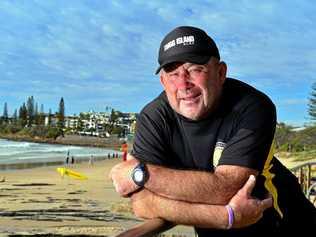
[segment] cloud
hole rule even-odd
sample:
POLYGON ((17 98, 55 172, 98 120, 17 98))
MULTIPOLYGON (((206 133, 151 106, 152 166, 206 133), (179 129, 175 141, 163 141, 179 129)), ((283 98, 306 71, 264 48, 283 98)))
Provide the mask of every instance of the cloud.
POLYGON ((1 101, 10 100, 13 106, 19 106, 22 95, 26 96, 33 95, 51 106, 62 96, 69 98, 69 112, 79 112, 91 107, 102 107, 104 103, 114 103, 109 106, 121 107, 129 111, 139 111, 144 104, 159 93, 161 88, 157 79, 153 74, 157 65, 157 53, 160 41, 167 32, 178 25, 191 25, 203 28, 214 38, 220 48, 222 59, 226 61, 229 67, 229 75, 245 81, 269 94, 280 108, 283 119, 289 116, 281 111, 288 97, 293 101, 298 101, 302 98, 306 98, 312 81, 314 80, 316 49, 313 44, 316 38, 315 25, 316 19, 314 2, 306 0, 296 1, 224 1, 189 0, 163 1, 154 0, 108 1, 87 0, 79 1, 41 1, 37 0, 20 2, 5 0, 0 2, 0 21, 4 22, 0 27, 0 82, 1 101), (13 94, 18 98, 13 100, 13 94))

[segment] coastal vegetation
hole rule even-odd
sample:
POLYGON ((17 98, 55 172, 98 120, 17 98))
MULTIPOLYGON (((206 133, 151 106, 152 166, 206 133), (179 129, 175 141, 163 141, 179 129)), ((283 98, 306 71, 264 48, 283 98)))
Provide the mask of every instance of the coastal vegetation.
MULTIPOLYGON (((7 103, 4 104, 3 114, 0 118, 0 137, 15 140, 23 140, 39 142, 58 143, 89 145, 89 141, 93 140, 92 146, 104 146, 104 141, 101 141, 103 136, 103 140, 111 140, 111 146, 113 146, 115 139, 122 135, 126 135, 126 124, 120 124, 119 122, 120 116, 124 113, 114 110, 113 108, 107 107, 108 113, 102 117, 103 121, 102 123, 97 121, 94 114, 80 112, 79 116, 65 116, 65 103, 63 97, 60 99, 58 111, 54 113, 52 113, 50 108, 48 113, 44 113, 44 105, 42 104, 39 111, 38 104, 32 95, 20 106, 19 110, 15 110, 12 116, 9 116, 7 103), (77 138, 74 137, 77 135, 81 137, 81 135, 85 136, 84 142, 79 142, 77 138), (88 139, 87 136, 92 136, 92 135, 100 138, 101 139, 88 139)), ((118 138, 116 143, 120 143, 118 138)))
POLYGON ((316 125, 312 125, 300 128, 296 128, 292 126, 288 125, 284 123, 279 123, 277 126, 275 136, 275 140, 276 150, 279 151, 292 152, 311 151, 316 150, 316 125))
POLYGON ((8 108, 7 103, 5 103, 3 115, 0 119, 0 136, 5 137, 36 138, 51 139, 55 139, 59 136, 63 134, 64 124, 64 105, 63 98, 61 98, 59 108, 59 112, 56 112, 56 117, 58 118, 58 122, 55 126, 51 124, 51 120, 54 115, 52 114, 50 108, 48 114, 44 114, 44 108, 43 103, 40 107, 40 111, 38 108, 38 104, 39 103, 35 102, 33 95, 27 98, 26 104, 25 102, 20 106, 19 110, 16 109, 11 117, 9 117, 8 112, 8 108))

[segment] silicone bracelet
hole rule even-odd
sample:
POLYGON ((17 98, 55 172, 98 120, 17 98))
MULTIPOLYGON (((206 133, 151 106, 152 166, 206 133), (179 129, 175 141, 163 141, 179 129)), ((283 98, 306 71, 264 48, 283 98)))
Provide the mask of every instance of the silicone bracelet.
POLYGON ((226 229, 228 229, 232 228, 234 221, 234 212, 232 208, 232 207, 228 204, 225 206, 228 214, 228 225, 226 229))

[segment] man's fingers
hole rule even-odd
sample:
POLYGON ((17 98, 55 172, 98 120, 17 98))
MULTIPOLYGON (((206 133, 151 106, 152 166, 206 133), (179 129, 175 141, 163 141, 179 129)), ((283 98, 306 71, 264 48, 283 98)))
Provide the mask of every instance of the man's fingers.
POLYGON ((265 199, 261 201, 261 206, 262 204, 263 210, 264 210, 268 208, 272 207, 273 203, 273 201, 272 197, 265 199))
POLYGON ((255 182, 256 180, 254 175, 250 175, 247 181, 244 185, 243 188, 239 191, 245 192, 247 196, 250 196, 255 185, 255 182))

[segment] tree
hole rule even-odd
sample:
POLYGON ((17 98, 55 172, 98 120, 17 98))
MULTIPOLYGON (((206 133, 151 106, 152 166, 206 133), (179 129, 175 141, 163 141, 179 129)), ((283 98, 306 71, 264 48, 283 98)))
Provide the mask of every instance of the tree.
POLYGON ((48 124, 46 125, 51 126, 52 122, 52 113, 51 109, 49 109, 48 116, 48 124))
POLYGON ((17 109, 15 109, 15 110, 12 117, 14 125, 15 124, 16 124, 18 119, 17 114, 17 109))
POLYGON ((44 125, 45 121, 44 106, 45 105, 41 104, 39 115, 39 123, 40 125, 44 125))
POLYGON ((316 122, 316 82, 312 84, 312 89, 311 94, 309 99, 308 108, 308 113, 310 117, 310 119, 312 122, 316 122))
POLYGON ((63 129, 64 128, 65 120, 65 110, 64 101, 63 97, 62 97, 59 104, 59 108, 57 116, 58 120, 58 124, 57 125, 59 129, 63 129))
POLYGON ((24 104, 20 107, 19 112, 19 118, 21 126, 24 127, 27 125, 27 118, 28 114, 27 109, 25 103, 22 103, 24 104))
POLYGON ((44 112, 44 106, 45 105, 41 104, 40 109, 40 113, 43 114, 44 112))
POLYGON ((83 120, 85 120, 87 116, 82 113, 80 113, 79 116, 77 126, 76 130, 77 128, 77 131, 82 131, 84 128, 84 124, 83 120))
POLYGON ((116 128, 118 121, 119 116, 120 118, 121 113, 120 111, 116 111, 113 109, 112 108, 111 113, 109 117, 109 124, 107 126, 107 133, 108 131, 111 135, 114 132, 115 126, 116 128))
POLYGON ((5 102, 4 105, 3 116, 3 120, 6 122, 8 122, 8 113, 7 102, 5 102))
POLYGON ((34 119, 34 114, 35 110, 34 105, 34 100, 33 96, 32 96, 28 98, 27 103, 27 111, 28 123, 28 127, 31 127, 33 123, 34 119))
POLYGON ((34 116, 34 121, 36 125, 40 125, 40 118, 38 108, 38 104, 36 101, 35 105, 34 116))

